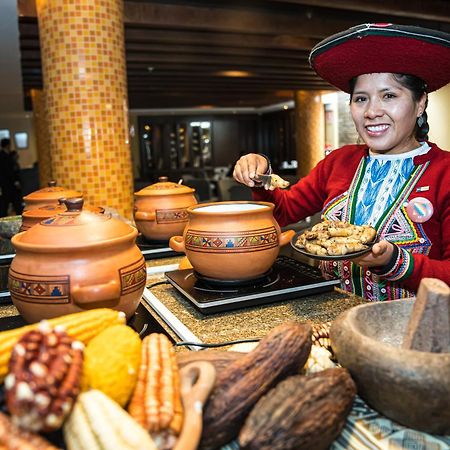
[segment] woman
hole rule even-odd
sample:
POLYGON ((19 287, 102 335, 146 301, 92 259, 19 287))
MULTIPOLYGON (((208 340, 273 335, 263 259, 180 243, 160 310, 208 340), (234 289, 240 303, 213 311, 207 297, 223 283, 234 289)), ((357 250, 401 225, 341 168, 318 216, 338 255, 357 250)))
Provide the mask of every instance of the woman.
POLYGON ((309 174, 288 190, 267 191, 257 187, 254 177, 271 171, 269 162, 264 155, 250 154, 239 159, 234 170, 234 176, 237 181, 254 188, 254 200, 272 201, 275 205, 274 215, 282 227, 321 211, 324 219, 346 221, 356 224, 369 224, 377 228, 379 240, 365 256, 348 261, 321 261, 323 272, 341 278, 343 288, 371 300, 391 300, 414 295, 422 278, 427 277, 439 278, 450 285, 450 154, 427 140, 428 127, 426 111, 427 93, 445 86, 450 80, 450 34, 415 27, 386 24, 368 24, 355 27, 324 40, 313 49, 310 56, 311 65, 321 77, 350 95, 350 111, 357 130, 365 145, 348 145, 334 151, 318 164, 309 174))

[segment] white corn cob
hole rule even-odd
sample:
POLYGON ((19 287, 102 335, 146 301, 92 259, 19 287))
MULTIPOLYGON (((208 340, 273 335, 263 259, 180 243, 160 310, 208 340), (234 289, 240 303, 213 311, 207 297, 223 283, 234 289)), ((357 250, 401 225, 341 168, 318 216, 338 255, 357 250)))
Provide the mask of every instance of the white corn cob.
POLYGON ((64 427, 64 436, 69 450, 156 450, 157 448, 147 431, 142 427, 117 403, 98 390, 91 390, 80 395, 71 414, 64 427))
POLYGON ((306 374, 318 372, 327 369, 336 367, 336 364, 331 360, 332 354, 325 348, 318 345, 312 345, 310 354, 308 359, 304 367, 304 371, 306 374))

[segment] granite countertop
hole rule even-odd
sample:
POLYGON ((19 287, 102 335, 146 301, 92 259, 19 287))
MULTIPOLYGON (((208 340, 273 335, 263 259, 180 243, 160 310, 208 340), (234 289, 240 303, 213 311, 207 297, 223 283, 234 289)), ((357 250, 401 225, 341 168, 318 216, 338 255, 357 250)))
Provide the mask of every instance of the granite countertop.
MULTIPOLYGON (((336 288, 330 292, 267 304, 207 315, 201 313, 173 287, 165 281, 164 273, 150 273, 147 284, 150 292, 192 333, 201 341, 205 343, 224 342, 239 339, 257 338, 265 335, 271 329, 279 324, 290 320, 315 323, 320 323, 333 320, 342 312, 351 307, 364 303, 363 299, 349 294, 336 288)), ((147 261, 147 266, 152 270, 164 270, 164 266, 174 266, 180 262, 181 257, 173 257, 151 260, 147 261)), ((161 326, 174 341, 180 341, 179 337, 163 318, 159 316, 151 307, 145 304, 146 308, 161 326)), ((0 304, 0 318, 10 317, 19 315, 17 309, 11 304, 0 304)))
MULTIPOLYGON (((163 273, 150 275, 147 285, 150 292, 194 334, 204 343, 213 343, 241 339, 256 338, 264 336, 271 329, 279 324, 290 320, 303 322, 320 323, 332 321, 344 310, 365 302, 362 298, 352 295, 337 288, 330 292, 303 297, 296 299, 275 302, 270 304, 243 308, 230 311, 205 315, 200 312, 173 287, 169 284, 159 284, 165 280, 163 273)), ((180 258, 176 257, 147 262, 150 267, 169 265, 179 262, 180 258)), ((175 341, 181 340, 166 323, 153 312, 156 319, 160 324, 175 341)))

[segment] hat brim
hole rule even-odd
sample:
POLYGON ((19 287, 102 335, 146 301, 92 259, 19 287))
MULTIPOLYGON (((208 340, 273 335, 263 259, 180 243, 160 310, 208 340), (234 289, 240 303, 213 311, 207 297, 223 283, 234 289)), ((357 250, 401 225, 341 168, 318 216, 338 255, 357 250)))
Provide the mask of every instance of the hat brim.
POLYGON ((310 55, 310 63, 313 68, 323 79, 345 92, 350 92, 349 82, 353 77, 368 73, 398 73, 414 75, 422 79, 427 85, 427 92, 436 90, 446 85, 450 80, 450 34, 438 31, 417 27, 386 24, 368 24, 355 27, 327 38, 314 47, 310 55))

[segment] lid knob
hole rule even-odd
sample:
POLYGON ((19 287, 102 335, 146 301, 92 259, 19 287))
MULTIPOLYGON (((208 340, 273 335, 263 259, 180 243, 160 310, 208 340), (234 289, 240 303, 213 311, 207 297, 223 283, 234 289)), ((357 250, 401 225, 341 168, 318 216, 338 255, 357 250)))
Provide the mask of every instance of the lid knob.
POLYGON ((166 176, 160 176, 158 179, 159 182, 166 182, 168 181, 168 177, 166 176))
POLYGON ((84 201, 83 198, 76 197, 74 198, 70 198, 64 199, 64 204, 65 204, 68 211, 69 212, 77 212, 82 210, 84 201))
POLYGON ((55 187, 57 185, 56 181, 52 180, 53 181, 49 181, 48 184, 49 187, 55 187))

